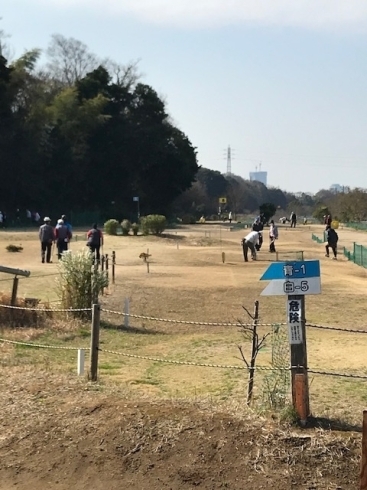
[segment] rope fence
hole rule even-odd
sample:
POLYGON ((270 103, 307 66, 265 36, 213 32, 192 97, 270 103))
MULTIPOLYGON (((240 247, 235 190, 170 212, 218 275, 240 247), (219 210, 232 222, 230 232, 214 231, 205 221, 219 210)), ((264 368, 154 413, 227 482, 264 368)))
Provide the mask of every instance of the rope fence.
MULTIPOLYGON (((233 327, 252 326, 252 323, 244 323, 240 321, 236 323, 224 322, 210 322, 194 321, 169 319, 144 315, 140 315, 123 312, 102 308, 101 309, 102 312, 119 316, 153 321, 165 323, 181 324, 203 326, 218 326, 233 327)), ((52 312, 88 312, 92 311, 92 308, 69 308, 65 309, 61 308, 50 308, 28 307, 12 306, 10 305, 0 304, 0 308, 29 311, 52 312)), ((332 326, 327 326, 311 323, 306 323, 306 327, 325 330, 338 331, 348 333, 367 334, 367 326, 360 329, 347 328, 332 326)), ((288 324, 283 322, 261 323, 260 322, 256 325, 266 327, 272 327, 275 325, 284 326, 288 324)))
MULTIPOLYGON (((276 367, 255 365, 253 366, 225 365, 209 363, 197 363, 189 361, 180 361, 168 359, 126 353, 119 351, 98 348, 99 352, 130 358, 174 365, 201 367, 224 369, 246 371, 264 371, 271 372, 278 371, 285 372, 295 370, 306 369, 302 366, 276 367)), ((8 339, 0 338, 0 343, 14 345, 18 345, 32 348, 51 349, 73 351, 90 351, 90 347, 84 347, 60 346, 34 343, 10 340, 8 339)), ((317 375, 356 379, 367 380, 367 375, 347 373, 330 372, 311 368, 307 368, 307 373, 317 375)))

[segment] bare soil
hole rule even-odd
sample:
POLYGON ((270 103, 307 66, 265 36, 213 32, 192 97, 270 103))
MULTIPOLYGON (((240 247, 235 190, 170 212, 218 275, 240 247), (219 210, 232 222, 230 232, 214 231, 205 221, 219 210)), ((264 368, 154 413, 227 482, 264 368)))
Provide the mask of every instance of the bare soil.
POLYGON ((119 490, 124 487, 133 490, 190 489, 199 488, 205 490, 225 489, 252 490, 259 489, 356 490, 359 468, 358 461, 360 438, 358 433, 324 431, 319 429, 298 430, 281 428, 274 420, 267 421, 248 413, 242 416, 221 412, 208 405, 180 402, 132 400, 122 393, 109 393, 98 387, 72 377, 57 377, 46 372, 14 369, 1 385, 0 418, 2 429, 0 440, 0 489, 39 490, 68 490, 72 488, 100 490, 119 490))

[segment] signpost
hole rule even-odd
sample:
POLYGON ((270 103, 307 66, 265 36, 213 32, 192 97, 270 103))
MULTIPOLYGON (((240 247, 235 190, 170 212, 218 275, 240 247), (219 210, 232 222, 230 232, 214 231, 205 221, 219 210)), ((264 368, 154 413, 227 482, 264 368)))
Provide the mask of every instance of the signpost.
POLYGON ((260 294, 265 296, 280 295, 287 295, 287 321, 290 347, 291 351, 292 381, 292 393, 293 405, 301 419, 301 422, 305 424, 310 413, 309 404, 309 395, 307 369, 307 353, 305 320, 305 294, 321 294, 320 263, 316 260, 308 261, 286 262, 280 262, 272 263, 259 279, 271 281, 260 294))

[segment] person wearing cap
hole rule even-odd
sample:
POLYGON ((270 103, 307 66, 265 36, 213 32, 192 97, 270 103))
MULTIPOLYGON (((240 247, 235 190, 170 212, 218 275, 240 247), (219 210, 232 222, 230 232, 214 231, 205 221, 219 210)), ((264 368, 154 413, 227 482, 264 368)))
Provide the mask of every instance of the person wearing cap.
POLYGON ((40 226, 39 231, 39 237, 41 244, 41 257, 42 263, 45 263, 45 257, 47 263, 51 263, 51 256, 52 246, 55 240, 55 236, 53 227, 51 225, 51 219, 48 217, 44 217, 44 224, 40 226))
POLYGON ((62 219, 58 219, 57 225, 55 229, 55 235, 57 243, 58 256, 59 260, 62 258, 62 253, 68 250, 68 244, 72 236, 72 234, 62 219))
POLYGON ((255 220, 252 226, 252 231, 254 231, 258 232, 259 239, 256 248, 257 251, 260 251, 261 248, 263 243, 263 233, 264 226, 261 220, 261 218, 259 215, 255 220))

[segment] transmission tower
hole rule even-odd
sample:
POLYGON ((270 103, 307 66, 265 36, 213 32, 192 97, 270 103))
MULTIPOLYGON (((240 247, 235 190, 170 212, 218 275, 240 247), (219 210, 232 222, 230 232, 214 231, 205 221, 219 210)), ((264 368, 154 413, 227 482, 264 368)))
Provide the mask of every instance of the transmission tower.
POLYGON ((227 172, 225 172, 229 175, 231 175, 231 169, 232 153, 230 145, 228 145, 227 152, 227 172))

